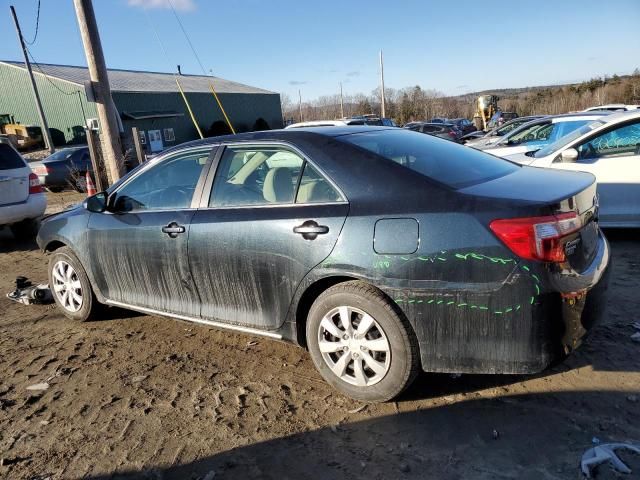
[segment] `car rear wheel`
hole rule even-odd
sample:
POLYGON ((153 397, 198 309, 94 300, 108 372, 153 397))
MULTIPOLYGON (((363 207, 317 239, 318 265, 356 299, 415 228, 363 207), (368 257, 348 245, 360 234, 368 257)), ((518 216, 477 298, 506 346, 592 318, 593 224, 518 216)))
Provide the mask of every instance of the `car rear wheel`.
POLYGON ((413 381, 419 370, 419 354, 417 341, 410 325, 397 306, 375 287, 359 281, 352 281, 339 284, 325 291, 316 299, 309 312, 306 331, 307 344, 314 364, 326 381, 343 393, 355 399, 370 402, 383 402, 396 397, 413 381))
POLYGON ((92 317, 100 307, 96 299, 85 271, 77 257, 69 247, 62 247, 53 253, 49 262, 49 284, 54 300, 65 316, 73 320, 84 322, 92 317))
POLYGON ((27 240, 35 238, 38 232, 40 224, 39 220, 32 219, 28 219, 11 225, 10 228, 15 238, 19 240, 27 240))

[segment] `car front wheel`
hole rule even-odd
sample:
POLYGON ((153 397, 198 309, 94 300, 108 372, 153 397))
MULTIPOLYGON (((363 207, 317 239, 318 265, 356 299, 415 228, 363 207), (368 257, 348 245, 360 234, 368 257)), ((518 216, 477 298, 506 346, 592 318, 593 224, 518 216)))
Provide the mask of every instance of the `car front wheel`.
POLYGON ((413 381, 419 370, 419 351, 417 341, 410 325, 396 305, 379 290, 371 285, 358 281, 352 281, 339 284, 326 290, 316 299, 309 312, 306 331, 307 344, 314 364, 326 381, 346 395, 358 400, 370 402, 380 402, 387 401, 397 396, 413 381))
POLYGON ((93 316, 99 307, 87 275, 79 260, 69 247, 62 247, 53 253, 49 262, 49 284, 54 300, 65 316, 73 320, 84 322, 93 316))

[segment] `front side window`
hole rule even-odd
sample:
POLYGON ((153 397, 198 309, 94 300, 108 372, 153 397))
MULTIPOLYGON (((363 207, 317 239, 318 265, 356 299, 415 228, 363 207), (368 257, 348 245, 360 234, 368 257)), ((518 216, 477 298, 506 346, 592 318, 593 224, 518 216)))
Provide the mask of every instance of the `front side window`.
POLYGON ((612 157, 634 155, 640 155, 640 121, 636 123, 625 125, 597 136, 577 147, 579 160, 587 160, 612 157))
POLYGON ((180 154, 161 161, 160 163, 141 173, 115 192, 115 198, 112 202, 116 211, 125 211, 184 209, 190 207, 192 198, 201 173, 210 153, 210 149, 184 154, 180 154))
POLYGON ((278 146, 259 146, 255 147, 231 146, 225 149, 215 176, 212 193, 209 202, 209 207, 227 207, 261 205, 304 203, 333 202, 342 200, 339 194, 319 172, 298 154, 286 148, 278 146))

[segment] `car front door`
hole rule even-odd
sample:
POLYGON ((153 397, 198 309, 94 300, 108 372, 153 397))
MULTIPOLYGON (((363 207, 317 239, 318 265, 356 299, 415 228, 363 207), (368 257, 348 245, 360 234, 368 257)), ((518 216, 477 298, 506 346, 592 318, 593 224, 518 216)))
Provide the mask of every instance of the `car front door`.
POLYGON ((199 316, 199 299, 189 271, 187 250, 190 221, 196 209, 191 205, 206 174, 204 167, 209 158, 212 146, 194 148, 167 156, 144 168, 109 195, 108 210, 103 213, 92 213, 89 219, 87 234, 93 269, 94 280, 99 290, 112 304, 145 308, 157 311, 195 317, 199 316))
POLYGON ((570 163, 561 163, 559 156, 554 162, 554 167, 570 170, 586 171, 595 175, 597 180, 600 207, 599 212, 600 220, 606 224, 640 224, 640 120, 636 120, 608 129, 589 138, 575 146, 578 153, 577 161, 570 163))
POLYGON ((206 319, 266 330, 278 328, 285 318, 296 288, 308 272, 330 254, 338 238, 348 212, 348 203, 337 187, 299 152, 287 146, 276 144, 256 144, 252 145, 229 145, 220 152, 217 169, 210 171, 200 207, 192 219, 189 240, 189 250, 191 271, 202 302, 201 317, 206 319))

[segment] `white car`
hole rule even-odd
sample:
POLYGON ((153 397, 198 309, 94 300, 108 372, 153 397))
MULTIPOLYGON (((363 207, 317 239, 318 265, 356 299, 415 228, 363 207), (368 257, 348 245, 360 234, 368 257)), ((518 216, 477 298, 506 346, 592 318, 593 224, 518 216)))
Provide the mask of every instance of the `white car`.
POLYGON ((598 106, 588 108, 582 111, 587 112, 600 110, 601 111, 605 110, 610 111, 627 111, 640 109, 640 105, 615 104, 608 104, 604 105, 598 106))
POLYGON ((598 183, 600 225, 607 227, 640 227, 640 109, 612 114, 590 123, 552 144, 535 152, 505 156, 506 159, 536 167, 546 167, 589 172, 595 175, 598 183))
POLYGON ((9 226, 16 239, 26 239, 35 237, 39 226, 39 218, 44 214, 47 203, 46 196, 37 176, 29 167, 20 154, 8 142, 0 142, 0 227, 9 226))
POLYGON ((314 127, 337 126, 353 126, 351 125, 362 126, 367 125, 366 120, 367 119, 360 118, 356 119, 330 120, 307 121, 291 124, 285 127, 285 129, 301 128, 306 127, 314 127))
POLYGON ((588 113, 568 114, 541 118, 527 123, 513 130, 501 138, 497 142, 486 145, 471 146, 500 157, 540 149, 594 120, 601 118, 611 112, 588 113))

